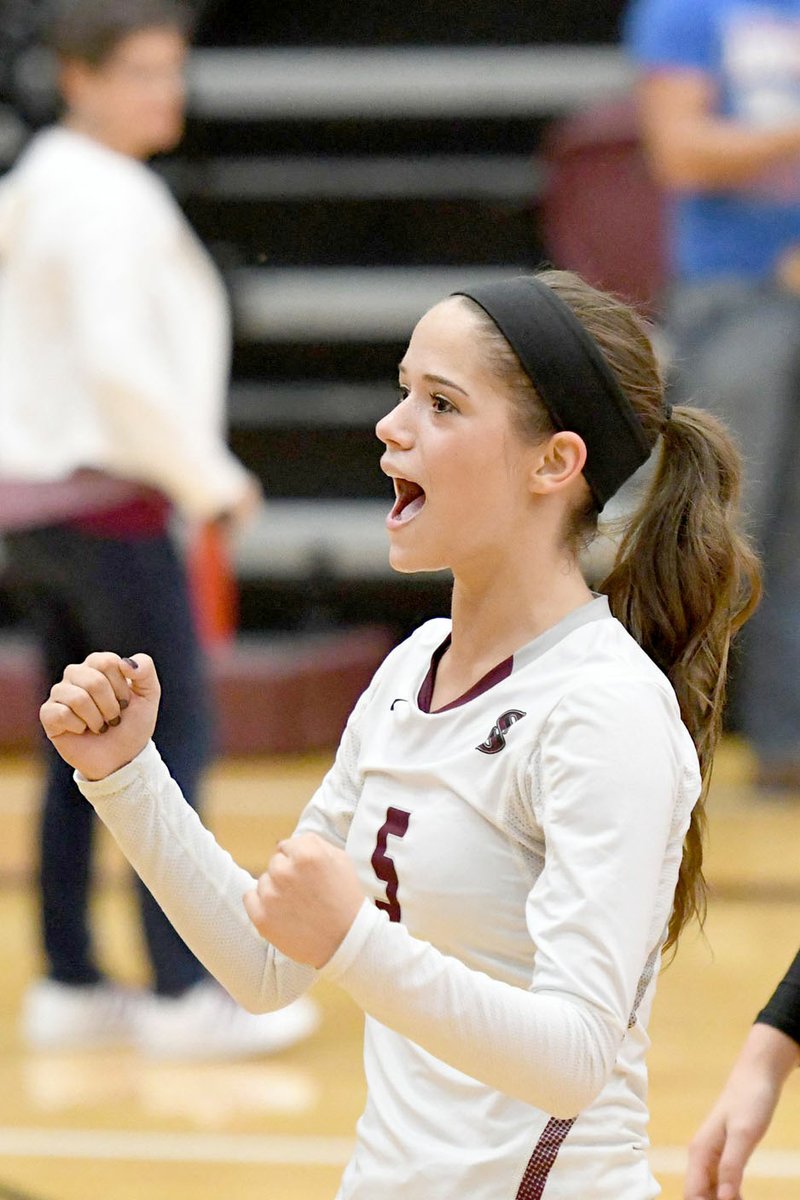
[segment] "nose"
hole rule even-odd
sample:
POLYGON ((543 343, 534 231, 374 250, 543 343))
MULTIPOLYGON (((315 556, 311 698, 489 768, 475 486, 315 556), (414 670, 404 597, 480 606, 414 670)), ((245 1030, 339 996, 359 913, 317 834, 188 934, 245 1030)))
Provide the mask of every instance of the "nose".
POLYGON ((406 449, 410 447, 413 441, 413 433, 410 425, 409 414, 408 397, 403 397, 390 412, 386 414, 377 422, 375 431, 377 438, 387 446, 395 446, 402 449, 406 449))

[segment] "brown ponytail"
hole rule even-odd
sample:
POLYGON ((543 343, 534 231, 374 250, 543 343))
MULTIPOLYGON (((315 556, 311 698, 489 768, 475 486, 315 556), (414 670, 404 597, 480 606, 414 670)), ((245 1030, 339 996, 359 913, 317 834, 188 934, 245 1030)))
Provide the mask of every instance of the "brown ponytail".
POLYGON ((758 562, 736 525, 740 478, 740 457, 723 427, 712 415, 692 407, 678 407, 664 428, 662 452, 651 485, 621 540, 614 566, 600 589, 608 595, 612 611, 669 678, 675 690, 684 722, 696 743, 703 785, 685 841, 666 947, 674 945, 683 926, 693 915, 704 921, 707 888, 702 873, 705 808, 715 749, 721 730, 730 639, 751 614, 761 596, 758 562))
MULTIPOLYGON (((699 758, 703 786, 686 837, 666 946, 673 947, 684 925, 695 915, 703 923, 707 889, 702 871, 705 806, 715 749, 721 730, 730 640, 757 605, 760 594, 759 564, 737 524, 742 459, 720 421, 702 410, 680 406, 665 420, 663 380, 645 322, 628 306, 568 272, 544 271, 537 276, 568 304, 599 345, 640 420, 653 448, 660 434, 663 446, 649 488, 621 538, 613 568, 599 589, 609 597, 611 610, 671 681, 699 758)), ((553 430, 552 422, 507 342, 477 306, 470 304, 490 342, 495 365, 511 388, 520 424, 528 436, 540 438, 553 430)), ((597 531, 597 511, 590 499, 585 509, 574 515, 567 537, 583 540, 597 531)))

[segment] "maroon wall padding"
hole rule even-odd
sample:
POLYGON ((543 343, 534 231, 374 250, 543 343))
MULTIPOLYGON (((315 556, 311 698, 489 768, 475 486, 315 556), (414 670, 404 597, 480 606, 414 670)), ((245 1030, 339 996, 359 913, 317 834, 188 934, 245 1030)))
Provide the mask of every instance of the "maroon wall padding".
POLYGON ((15 750, 26 750, 37 743, 41 735, 38 719, 38 709, 46 697, 47 691, 41 671, 39 656, 32 644, 22 639, 7 637, 0 640, 0 749, 15 750))
POLYGON ((388 631, 366 628, 327 634, 298 636, 272 645, 266 640, 242 640, 220 653, 213 661, 219 749, 224 753, 294 752, 335 746, 353 706, 393 644, 388 631))
POLYGON ((548 254, 555 267, 576 271, 593 284, 636 303, 652 313, 657 312, 666 275, 664 242, 664 196, 650 173, 641 140, 635 100, 628 98, 601 104, 553 123, 542 148, 548 174, 540 209, 541 233, 548 254))
MULTIPOLYGON (((326 633, 278 637, 245 637, 214 655, 210 662, 217 726, 217 749, 220 754, 290 753, 335 747, 351 709, 394 642, 387 630, 367 627, 326 633)), ((34 646, 23 639, 7 638, 0 641, 0 750, 28 750, 39 741, 38 709, 48 690, 41 676, 39 658, 34 646)))

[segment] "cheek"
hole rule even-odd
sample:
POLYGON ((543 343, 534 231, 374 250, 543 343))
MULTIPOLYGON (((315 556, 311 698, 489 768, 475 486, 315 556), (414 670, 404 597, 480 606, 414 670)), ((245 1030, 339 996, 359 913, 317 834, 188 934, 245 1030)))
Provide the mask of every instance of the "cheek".
POLYGON ((173 121, 180 111, 181 107, 175 96, 162 94, 154 94, 148 98, 147 104, 142 106, 142 111, 147 113, 154 122, 173 121))
POLYGON ((470 449, 454 458, 449 464, 443 480, 442 493, 448 503, 477 516, 482 512, 507 502, 511 485, 508 472, 499 453, 488 452, 486 447, 470 449))
POLYGON ((128 132, 132 130, 141 131, 143 126, 147 127, 150 123, 149 115, 143 107, 138 93, 135 88, 120 86, 113 93, 109 102, 105 107, 107 112, 114 115, 116 123, 128 132))

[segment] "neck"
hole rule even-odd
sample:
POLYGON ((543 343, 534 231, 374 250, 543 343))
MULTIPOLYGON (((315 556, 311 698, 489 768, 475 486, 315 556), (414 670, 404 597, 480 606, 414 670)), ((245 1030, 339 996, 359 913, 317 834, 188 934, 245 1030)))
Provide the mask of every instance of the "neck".
POLYGON ((479 582, 456 573, 452 601, 452 630, 450 646, 440 660, 436 673, 431 708, 436 711, 464 694, 494 667, 503 662, 523 646, 558 623, 570 612, 591 600, 592 596, 575 561, 560 557, 557 563, 546 564, 518 553, 504 571, 499 568, 479 582))
POLYGON ((111 150, 130 158, 141 161, 149 157, 132 144, 130 138, 123 133, 107 127, 101 122, 94 121, 90 118, 73 112, 68 112, 64 118, 63 123, 65 127, 74 131, 111 150))
POLYGON ((570 612, 591 600, 592 595, 574 558, 566 559, 562 550, 549 561, 517 553, 502 567, 480 582, 457 576, 454 583, 452 606, 452 637, 449 668, 458 676, 480 675, 559 622, 570 612))

